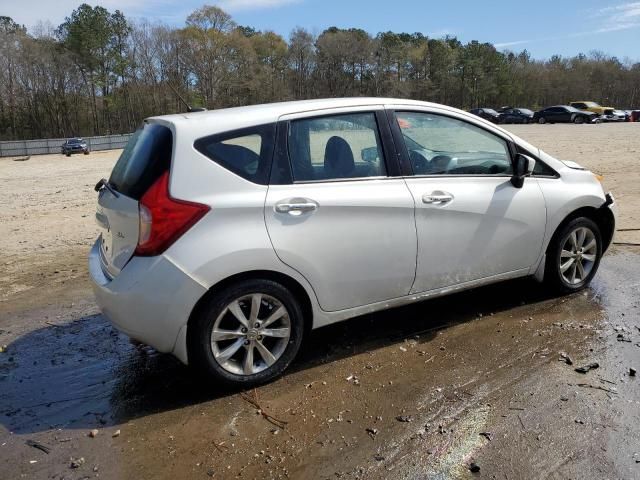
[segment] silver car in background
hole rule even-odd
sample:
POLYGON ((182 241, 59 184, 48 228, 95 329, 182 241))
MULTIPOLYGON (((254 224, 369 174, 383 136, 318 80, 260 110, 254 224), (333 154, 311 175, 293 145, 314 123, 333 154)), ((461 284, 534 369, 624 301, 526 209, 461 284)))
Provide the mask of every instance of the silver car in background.
POLYGON ((244 386, 260 384, 280 375, 296 355, 307 331, 356 316, 504 280, 532 276, 564 294, 587 287, 613 237, 615 222, 614 199, 604 191, 596 176, 573 162, 557 160, 510 133, 474 115, 442 105, 415 101, 375 98, 356 98, 291 102, 149 118, 133 136, 107 180, 100 180, 96 218, 103 231, 90 252, 89 265, 97 301, 106 317, 130 337, 195 366, 219 382, 244 386))

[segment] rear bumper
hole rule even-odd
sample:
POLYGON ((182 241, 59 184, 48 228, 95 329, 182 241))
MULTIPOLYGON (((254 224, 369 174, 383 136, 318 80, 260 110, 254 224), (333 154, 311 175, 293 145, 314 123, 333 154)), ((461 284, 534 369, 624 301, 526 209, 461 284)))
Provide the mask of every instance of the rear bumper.
POLYGON ((182 362, 187 363, 186 346, 186 327, 190 313, 199 299, 206 293, 206 289, 163 256, 153 257, 133 257, 116 278, 109 280, 104 274, 100 265, 99 244, 96 241, 89 255, 89 270, 97 303, 104 315, 113 323, 116 328, 136 340, 154 347, 157 351, 174 353, 182 362))

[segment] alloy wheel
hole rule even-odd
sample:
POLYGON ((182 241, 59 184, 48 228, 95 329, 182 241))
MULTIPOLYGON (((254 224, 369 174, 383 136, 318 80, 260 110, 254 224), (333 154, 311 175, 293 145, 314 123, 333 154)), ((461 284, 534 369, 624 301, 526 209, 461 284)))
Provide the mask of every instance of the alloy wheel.
POLYGON ((236 375, 252 375, 271 367, 282 355, 286 349, 291 333, 291 323, 287 309, 277 298, 261 293, 252 293, 237 298, 229 303, 215 320, 211 333, 211 347, 214 359, 225 370, 236 375))
POLYGON ((595 235, 592 230, 586 227, 578 227, 567 236, 561 250, 559 262, 560 272, 564 281, 571 285, 576 285, 584 281, 589 275, 597 259, 597 241, 595 235))

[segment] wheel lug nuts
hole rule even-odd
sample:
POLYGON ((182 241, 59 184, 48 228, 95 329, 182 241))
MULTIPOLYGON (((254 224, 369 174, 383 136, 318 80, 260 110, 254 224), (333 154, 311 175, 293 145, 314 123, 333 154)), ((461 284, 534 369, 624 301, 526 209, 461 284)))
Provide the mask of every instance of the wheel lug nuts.
POLYGON ((260 325, 257 321, 254 326, 255 328, 259 328, 260 325))
POLYGON ((246 333, 247 331, 247 329, 243 327, 241 330, 242 333, 246 333))
POLYGON ((249 343, 249 340, 245 340, 244 343, 244 345, 249 345, 250 341, 249 343))
POLYGON ((257 340, 262 340, 262 336, 260 335, 258 335, 257 338, 257 340))

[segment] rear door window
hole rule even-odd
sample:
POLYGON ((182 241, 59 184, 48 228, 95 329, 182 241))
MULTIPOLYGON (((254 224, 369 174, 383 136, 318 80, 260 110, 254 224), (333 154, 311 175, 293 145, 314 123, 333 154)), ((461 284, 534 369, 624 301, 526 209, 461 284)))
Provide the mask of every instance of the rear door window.
POLYGON ((198 151, 226 169, 251 182, 266 185, 273 154, 275 138, 275 123, 213 135, 199 139, 195 142, 194 146, 198 151))
POLYGON ((288 136, 288 149, 294 181, 322 181, 343 179, 387 176, 385 161, 375 114, 371 112, 318 117, 291 121, 288 136))
POLYGON ((109 183, 119 192, 128 197, 139 200, 157 178, 170 167, 172 152, 173 136, 171 131, 168 127, 158 124, 146 124, 134 133, 119 158, 110 176, 109 183))

